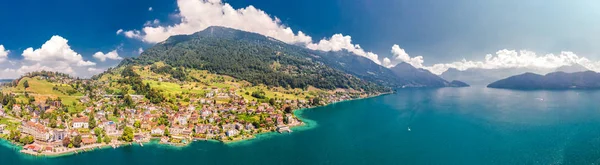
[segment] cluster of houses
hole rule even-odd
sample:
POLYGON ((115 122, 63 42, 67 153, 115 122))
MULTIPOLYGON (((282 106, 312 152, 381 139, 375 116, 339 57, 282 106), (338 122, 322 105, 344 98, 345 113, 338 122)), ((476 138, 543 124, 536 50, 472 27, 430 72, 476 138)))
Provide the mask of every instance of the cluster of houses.
MULTIPOLYGON (((304 124, 291 113, 283 111, 289 107, 293 109, 311 107, 310 100, 277 100, 275 105, 246 100, 232 90, 212 88, 206 94, 199 98, 190 98, 189 103, 181 104, 175 107, 152 104, 144 99, 144 95, 130 95, 135 102, 135 107, 114 111, 115 107, 123 103, 123 99, 113 99, 123 97, 116 95, 96 95, 101 97, 95 100, 85 96, 80 98, 81 103, 87 106, 83 112, 74 115, 65 120, 58 117, 54 126, 50 126, 50 121, 46 119, 40 119, 40 113, 51 113, 62 106, 59 100, 36 105, 14 105, 10 111, 12 116, 19 117, 24 113, 30 114, 32 117, 26 120, 22 119, 19 129, 22 134, 34 137, 35 143, 24 148, 39 151, 54 151, 63 147, 62 142, 65 138, 81 135, 83 145, 90 145, 102 141, 97 139, 90 127, 92 121, 94 126, 102 129, 105 135, 113 137, 113 142, 122 134, 125 127, 135 128, 135 141, 144 141, 154 137, 161 138, 163 142, 177 142, 201 139, 212 139, 224 141, 239 140, 253 137, 257 133, 274 131, 285 132, 291 132, 291 127, 304 124), (214 100, 229 100, 226 102, 214 100), (56 125, 62 126, 58 129, 56 125), (88 131, 80 132, 87 129, 88 131)), ((336 102, 351 99, 349 95, 340 94, 322 95, 324 103, 336 102)), ((1 104, 0 106, 0 117, 7 115, 1 104)), ((4 131, 6 125, 0 125, 0 133, 4 131)))

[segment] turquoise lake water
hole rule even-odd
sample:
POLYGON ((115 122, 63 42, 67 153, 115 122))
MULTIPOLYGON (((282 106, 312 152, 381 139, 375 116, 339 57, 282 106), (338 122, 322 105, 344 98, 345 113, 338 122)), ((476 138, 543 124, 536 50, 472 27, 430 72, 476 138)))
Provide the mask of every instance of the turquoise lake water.
POLYGON ((130 164, 284 164, 463 164, 600 164, 600 91, 520 91, 474 88, 417 89, 399 90, 396 94, 339 103, 328 106, 305 110, 298 113, 301 117, 310 120, 307 127, 297 128, 293 134, 265 134, 254 140, 230 144, 224 144, 217 142, 196 142, 184 148, 177 148, 161 145, 129 146, 116 149, 106 149, 70 156, 54 158, 43 158, 24 155, 8 147, 0 145, 0 164, 18 165, 25 164, 48 164, 52 165, 79 164, 96 164, 107 165, 130 164))

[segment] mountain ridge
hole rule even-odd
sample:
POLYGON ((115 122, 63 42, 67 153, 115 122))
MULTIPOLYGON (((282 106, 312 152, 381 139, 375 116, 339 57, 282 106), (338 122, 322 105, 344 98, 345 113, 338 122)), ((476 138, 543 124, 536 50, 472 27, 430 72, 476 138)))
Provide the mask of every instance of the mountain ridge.
POLYGON ((600 73, 592 71, 585 71, 583 72, 568 73, 562 72, 554 72, 543 75, 532 73, 526 73, 509 77, 492 83, 486 87, 492 88, 515 89, 600 89, 600 73))
POLYGON ((404 68, 408 71, 395 71, 375 63, 369 59, 346 51, 322 51, 309 49, 296 45, 288 44, 270 37, 250 32, 225 27, 211 26, 204 30, 188 35, 180 35, 172 36, 148 49, 138 57, 124 60, 119 66, 131 63, 149 64, 154 62, 163 61, 175 67, 188 67, 199 69, 208 70, 215 73, 228 75, 255 83, 260 83, 277 86, 304 87, 309 85, 321 88, 350 88, 374 90, 382 90, 386 88, 399 88, 408 86, 417 87, 450 87, 450 83, 425 70, 404 68), (412 71, 417 73, 411 74, 397 74, 400 72, 404 73, 412 71), (236 63, 228 61, 233 59, 236 63), (328 81, 323 81, 324 77, 328 81))

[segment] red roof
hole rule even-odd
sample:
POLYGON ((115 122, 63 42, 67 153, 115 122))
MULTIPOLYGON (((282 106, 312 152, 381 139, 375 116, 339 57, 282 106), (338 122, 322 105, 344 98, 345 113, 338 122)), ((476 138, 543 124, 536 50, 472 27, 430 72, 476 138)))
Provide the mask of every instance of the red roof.
POLYGON ((82 138, 82 142, 85 144, 92 144, 96 142, 96 140, 92 138, 82 138))
POLYGON ((75 118, 74 117, 73 122, 88 122, 89 121, 88 117, 84 117, 86 116, 79 118, 75 118))

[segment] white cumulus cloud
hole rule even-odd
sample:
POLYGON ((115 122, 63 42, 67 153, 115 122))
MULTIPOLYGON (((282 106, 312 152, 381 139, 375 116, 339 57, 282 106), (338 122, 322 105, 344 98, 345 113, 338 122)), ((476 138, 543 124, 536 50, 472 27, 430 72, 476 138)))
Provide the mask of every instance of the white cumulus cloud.
POLYGON ((1 63, 7 60, 8 59, 8 55, 10 52, 8 49, 7 51, 3 45, 0 45, 0 63, 1 63))
POLYGON ((148 21, 144 23, 144 26, 153 26, 161 24, 159 23, 161 22, 157 19, 156 19, 152 21, 148 21))
POLYGON ((539 55, 532 51, 522 50, 520 51, 503 49, 496 52, 495 55, 489 54, 486 55, 484 61, 473 61, 464 59, 460 61, 449 63, 436 64, 429 67, 423 67, 437 74, 443 73, 449 68, 455 68, 459 70, 464 70, 472 68, 492 69, 509 68, 543 68, 548 69, 577 64, 581 65, 593 71, 600 71, 600 61, 592 61, 585 57, 581 57, 572 52, 566 51, 560 52, 560 54, 551 54, 539 55))
POLYGON ((122 33, 123 33, 123 29, 120 29, 116 31, 117 36, 118 35, 122 33))
POLYGON ((31 47, 24 50, 21 55, 24 59, 20 60, 9 61, 11 65, 0 65, 0 78, 16 78, 25 73, 36 71, 54 71, 66 73, 76 76, 91 76, 91 74, 85 69, 91 66, 95 66, 96 63, 86 60, 84 60, 83 56, 71 49, 71 48, 68 44, 68 40, 60 36, 57 35, 52 37, 39 48, 35 49, 31 47))
POLYGON ((35 50, 31 47, 24 50, 22 55, 25 60, 43 63, 63 63, 68 65, 73 64, 80 66, 92 66, 96 64, 89 61, 85 61, 81 55, 76 52, 72 50, 68 44, 68 40, 67 40, 60 36, 55 35, 51 37, 51 39, 47 41, 39 48, 35 50))
POLYGON ((328 39, 323 39, 318 43, 312 43, 312 38, 301 31, 294 32, 291 28, 282 24, 280 19, 271 16, 265 12, 252 6, 248 6, 244 8, 235 9, 230 5, 219 0, 177 0, 180 23, 174 25, 156 26, 159 22, 158 20, 150 22, 146 22, 145 26, 140 30, 130 30, 122 32, 126 37, 138 39, 148 43, 157 43, 165 40, 172 35, 191 34, 205 29, 211 26, 219 26, 228 27, 261 34, 267 36, 292 44, 302 44, 313 50, 332 51, 346 50, 370 59, 379 64, 381 64, 377 54, 365 51, 357 44, 352 44, 350 36, 345 36, 341 34, 336 34, 328 39))
POLYGON ((386 67, 392 67, 398 64, 398 63, 405 62, 412 65, 413 66, 418 68, 422 68, 423 67, 423 63, 424 61, 422 56, 410 57, 408 53, 398 45, 396 45, 396 44, 392 46, 391 52, 393 56, 392 59, 387 58, 387 57, 383 59, 383 61, 382 65, 386 67))
POLYGON ((346 50, 353 53, 367 58, 372 60, 373 61, 378 64, 382 64, 381 63, 378 58, 378 55, 371 52, 366 52, 357 44, 353 44, 351 38, 351 36, 345 36, 341 34, 335 34, 329 39, 323 39, 318 42, 320 43, 311 43, 307 45, 307 48, 315 50, 330 51, 335 51, 346 50))
POLYGON ((116 50, 113 50, 113 51, 106 53, 107 54, 101 52, 97 52, 92 56, 97 59, 103 62, 107 60, 107 59, 114 60, 120 60, 124 59, 120 56, 119 55, 116 50))

